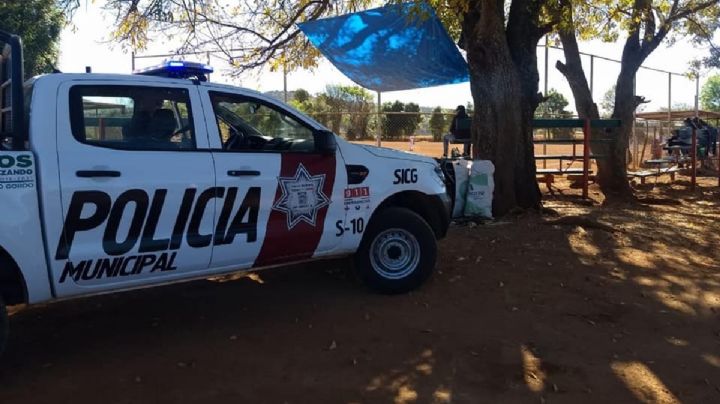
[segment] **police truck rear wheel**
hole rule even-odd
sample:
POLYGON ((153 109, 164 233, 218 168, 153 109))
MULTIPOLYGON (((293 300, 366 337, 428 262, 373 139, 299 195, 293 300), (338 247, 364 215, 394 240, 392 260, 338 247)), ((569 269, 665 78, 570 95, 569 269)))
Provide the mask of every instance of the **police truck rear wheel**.
POLYGON ((379 292, 391 294, 407 292, 420 286, 431 274, 436 263, 437 247, 435 236, 429 225, 417 214, 407 209, 399 208, 387 208, 377 213, 369 225, 355 258, 355 265, 359 275, 369 287, 379 292))
POLYGON ((8 338, 9 324, 9 319, 7 309, 3 299, 0 295, 0 355, 4 351, 6 343, 8 338))

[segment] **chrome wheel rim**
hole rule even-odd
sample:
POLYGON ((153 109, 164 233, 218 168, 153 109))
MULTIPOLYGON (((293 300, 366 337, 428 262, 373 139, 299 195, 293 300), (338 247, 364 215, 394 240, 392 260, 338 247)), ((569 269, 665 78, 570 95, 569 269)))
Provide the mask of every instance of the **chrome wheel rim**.
POLYGON ((398 279, 406 277, 416 269, 420 260, 420 248, 419 243, 414 235, 404 229, 392 228, 384 231, 376 236, 370 247, 370 262, 373 269, 381 276, 388 279, 398 279))

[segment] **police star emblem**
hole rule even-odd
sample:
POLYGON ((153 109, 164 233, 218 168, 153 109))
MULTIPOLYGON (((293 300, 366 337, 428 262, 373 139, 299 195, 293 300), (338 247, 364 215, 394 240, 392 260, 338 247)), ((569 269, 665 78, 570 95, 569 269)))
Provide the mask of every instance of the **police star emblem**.
POLYGON ((317 175, 311 175, 303 165, 299 164, 294 177, 278 177, 279 184, 282 192, 281 196, 274 204, 272 208, 285 213, 287 222, 287 228, 291 229, 296 226, 299 222, 303 221, 314 227, 316 225, 317 213, 320 209, 330 204, 329 198, 323 192, 323 187, 325 180, 325 174, 317 175))

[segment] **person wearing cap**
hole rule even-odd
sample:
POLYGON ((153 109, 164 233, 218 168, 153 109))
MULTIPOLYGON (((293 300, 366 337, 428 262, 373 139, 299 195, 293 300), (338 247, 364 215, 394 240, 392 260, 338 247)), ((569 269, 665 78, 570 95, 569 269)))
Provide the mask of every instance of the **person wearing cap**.
POLYGON ((448 156, 448 148, 450 143, 461 142, 463 143, 463 155, 468 156, 470 151, 471 127, 472 120, 468 115, 464 106, 459 104, 455 111, 456 113, 452 120, 450 127, 450 132, 443 137, 443 156, 444 158, 448 156))

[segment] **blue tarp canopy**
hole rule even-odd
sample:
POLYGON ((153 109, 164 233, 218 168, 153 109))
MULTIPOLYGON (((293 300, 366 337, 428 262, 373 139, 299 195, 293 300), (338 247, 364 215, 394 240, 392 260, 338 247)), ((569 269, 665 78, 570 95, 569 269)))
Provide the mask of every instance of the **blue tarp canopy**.
POLYGON ((360 86, 381 92, 412 89, 464 82, 469 80, 467 64, 431 7, 426 7, 422 17, 412 11, 413 4, 404 3, 297 24, 314 46, 344 74, 360 86))

